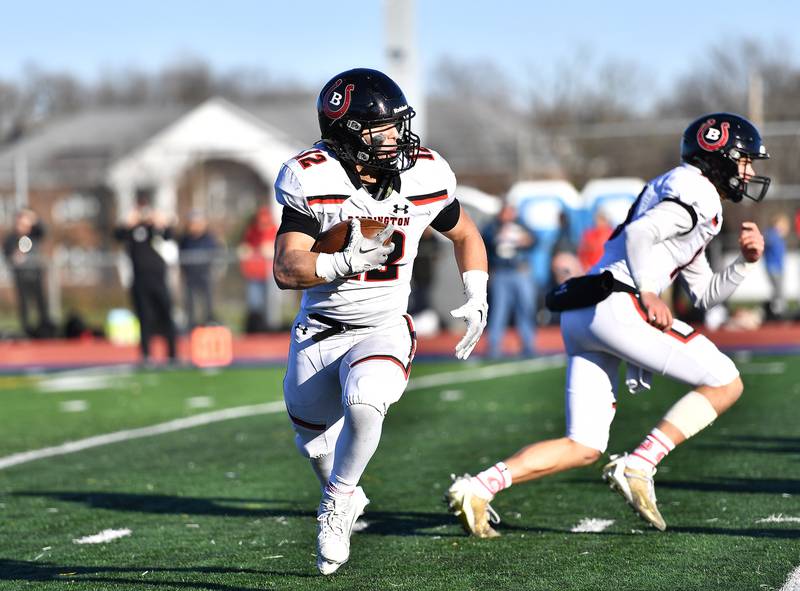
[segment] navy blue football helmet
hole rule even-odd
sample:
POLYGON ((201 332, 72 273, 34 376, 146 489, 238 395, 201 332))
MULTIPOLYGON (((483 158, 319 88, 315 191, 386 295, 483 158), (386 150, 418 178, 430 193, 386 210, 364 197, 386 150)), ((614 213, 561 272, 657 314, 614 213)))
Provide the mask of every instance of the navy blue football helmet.
POLYGON ((416 163, 420 142, 419 137, 411 131, 410 121, 415 114, 398 85, 381 71, 359 68, 340 73, 325 84, 318 97, 317 106, 319 124, 322 138, 335 152, 341 161, 352 166, 360 165, 363 171, 374 174, 397 173, 410 169, 416 163), (390 124, 394 125, 399 133, 396 144, 382 145, 379 134, 363 133, 370 129, 384 127, 390 124))
POLYGON ((689 125, 683 133, 681 145, 681 157, 683 161, 698 167, 724 197, 734 202, 740 202, 744 196, 759 202, 765 197, 771 181, 770 177, 762 176, 742 177, 739 173, 739 159, 744 157, 754 160, 769 158, 758 129, 745 118, 731 113, 712 113, 701 117, 689 125))

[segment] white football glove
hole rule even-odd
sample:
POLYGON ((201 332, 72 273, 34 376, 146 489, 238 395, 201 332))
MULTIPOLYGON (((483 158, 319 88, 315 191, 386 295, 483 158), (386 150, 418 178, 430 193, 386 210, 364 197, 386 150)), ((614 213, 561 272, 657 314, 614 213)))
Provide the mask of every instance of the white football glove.
POLYGON ((455 347, 455 354, 458 359, 466 360, 478 342, 486 325, 488 312, 487 291, 488 274, 484 271, 472 270, 463 273, 464 292, 467 299, 466 303, 460 307, 450 312, 454 318, 461 318, 467 323, 467 329, 464 336, 455 347))
POLYGON ((320 253, 316 262, 316 275, 330 282, 338 278, 352 276, 384 266, 388 257, 395 249, 394 242, 387 245, 382 244, 394 233, 394 224, 389 224, 373 238, 365 238, 361 233, 359 220, 355 218, 350 220, 351 229, 349 242, 343 251, 330 254, 320 253))

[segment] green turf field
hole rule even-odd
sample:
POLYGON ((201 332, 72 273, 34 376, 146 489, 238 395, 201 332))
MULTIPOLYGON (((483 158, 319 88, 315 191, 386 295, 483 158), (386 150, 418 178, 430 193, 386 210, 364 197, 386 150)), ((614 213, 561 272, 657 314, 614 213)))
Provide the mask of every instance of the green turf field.
MULTIPOLYGON (((800 560, 800 365, 789 356, 748 358, 739 362, 746 388, 743 400, 714 426, 674 452, 656 477, 660 506, 670 529, 663 533, 645 527, 599 479, 599 465, 511 488, 497 498, 494 505, 503 518, 499 540, 467 539, 440 502, 451 472, 477 471, 536 439, 563 434, 563 369, 509 365, 505 377, 482 379, 475 364, 416 364, 409 393, 390 412, 380 447, 361 482, 370 498, 364 531, 354 534, 350 562, 328 579, 316 574, 314 551, 318 489, 313 473, 295 449, 290 425, 281 411, 238 418, 33 461, 0 470, 0 589, 149 590, 364 589, 392 590, 531 589, 641 590, 780 589, 800 560), (102 544, 78 544, 72 541, 108 529, 130 529, 130 535, 102 544), (614 521, 600 533, 574 533, 570 530, 587 517, 614 521)), ((189 371, 142 373, 79 372, 39 377, 0 377, 0 462, 13 454, 116 431, 150 426, 182 417, 280 400, 281 369, 264 368, 205 373, 189 371)), ((635 445, 684 388, 656 379, 653 392, 635 396, 622 393, 609 452, 621 451, 635 445)))

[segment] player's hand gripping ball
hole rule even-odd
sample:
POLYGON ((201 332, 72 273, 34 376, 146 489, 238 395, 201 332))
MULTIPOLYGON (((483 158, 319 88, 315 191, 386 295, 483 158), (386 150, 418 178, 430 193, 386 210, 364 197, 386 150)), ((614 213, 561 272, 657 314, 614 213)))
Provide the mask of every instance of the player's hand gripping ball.
MULTIPOLYGON (((311 252, 330 254, 344 250, 349 243, 350 239, 351 227, 350 222, 346 220, 336 224, 319 235, 312 247, 311 252)), ((366 238, 373 238, 385 228, 386 224, 375 220, 367 219, 360 219, 360 227, 362 235, 366 238)), ((387 245, 391 243, 391 235, 383 244, 387 245)))

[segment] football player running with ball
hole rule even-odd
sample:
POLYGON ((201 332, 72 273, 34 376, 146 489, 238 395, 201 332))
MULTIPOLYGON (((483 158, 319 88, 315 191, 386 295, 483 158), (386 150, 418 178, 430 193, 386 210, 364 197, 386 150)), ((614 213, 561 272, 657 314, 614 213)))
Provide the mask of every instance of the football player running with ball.
POLYGON ((650 181, 630 209, 627 218, 608 239, 603 257, 587 276, 566 283, 550 294, 554 303, 560 302, 561 329, 568 356, 566 375, 566 436, 534 443, 472 477, 457 477, 445 496, 451 510, 469 533, 484 538, 498 535, 489 520, 497 516, 488 504, 497 493, 509 486, 596 462, 606 449, 616 408, 615 390, 620 361, 627 362, 629 390, 648 388, 649 372, 656 372, 688 384, 691 390, 678 400, 632 453, 614 456, 603 469, 603 478, 650 524, 661 531, 667 527, 657 507, 653 478, 658 464, 677 446, 709 425, 738 400, 744 388, 735 365, 710 340, 694 332, 689 326, 675 319, 659 295, 679 277, 696 307, 705 309, 725 301, 744 279, 750 265, 760 259, 765 244, 756 224, 745 221, 739 230, 740 256, 718 273, 712 272, 704 250, 722 228, 722 201, 740 202, 744 197, 761 202, 771 179, 754 174, 754 162, 769 157, 757 129, 742 117, 727 113, 715 113, 698 118, 684 132, 681 145, 681 165, 650 181))
POLYGON ((382 72, 356 68, 335 76, 323 88, 316 103, 322 140, 284 164, 275 185, 277 199, 284 207, 275 249, 274 276, 280 288, 304 290, 301 307, 294 324, 283 393, 300 452, 308 458, 321 484, 322 497, 318 512, 317 566, 322 574, 332 574, 349 558, 351 528, 369 501, 358 483, 379 442, 384 418, 391 404, 397 402, 405 390, 416 347, 416 336, 410 315, 406 314, 413 264, 422 232, 430 225, 452 241, 456 260, 463 280, 466 303, 451 313, 466 322, 466 334, 455 347, 456 357, 466 360, 481 336, 487 318, 487 256, 478 229, 454 196, 456 179, 448 164, 437 152, 421 147, 419 137, 411 131, 410 122, 414 114, 400 88, 382 72), (343 250, 329 254, 311 252, 317 235, 340 222, 350 220, 349 241, 343 250), (359 219, 373 219, 388 225, 372 239, 363 237, 359 219))

